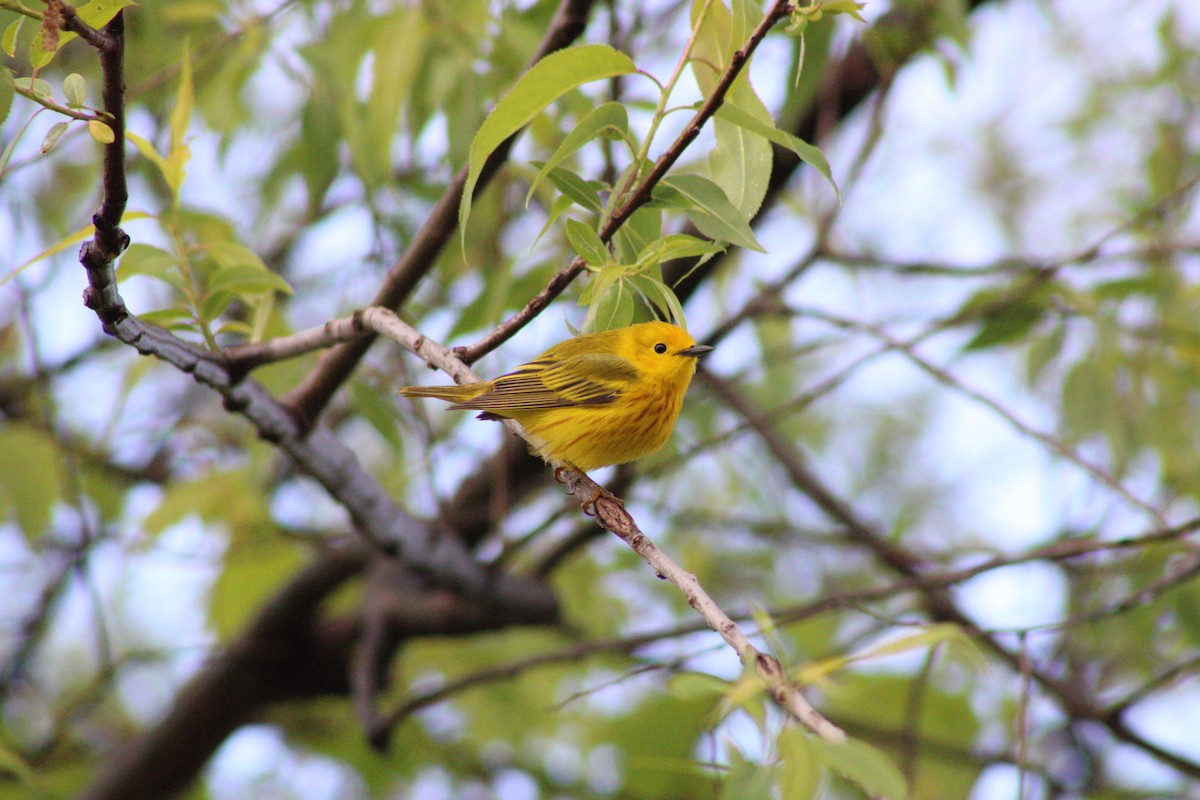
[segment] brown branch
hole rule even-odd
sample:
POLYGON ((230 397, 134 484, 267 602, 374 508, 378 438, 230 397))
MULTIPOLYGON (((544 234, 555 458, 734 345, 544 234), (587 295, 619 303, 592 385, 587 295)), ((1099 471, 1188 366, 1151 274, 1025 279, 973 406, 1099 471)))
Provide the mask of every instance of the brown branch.
MULTIPOLYGON (((47 0, 47 5, 51 7, 58 5, 61 9, 62 23, 63 29, 73 32, 90 45, 101 51, 113 46, 114 42, 113 32, 111 28, 101 31, 95 29, 78 17, 76 8, 70 5, 53 0, 47 0)), ((123 36, 123 30, 118 36, 123 36)), ((121 44, 123 47, 123 37, 121 44)))
POLYGON ((114 134, 114 141, 104 146, 102 181, 103 198, 100 208, 93 216, 95 235, 82 246, 79 258, 89 274, 89 285, 84 294, 85 305, 97 312, 107 332, 111 332, 113 325, 126 317, 127 311, 117 291, 113 261, 129 246, 129 236, 119 227, 129 198, 125 171, 124 32, 124 12, 120 11, 104 28, 104 41, 97 49, 102 75, 102 100, 108 123, 114 134))
POLYGON ((209 663, 177 694, 172 708, 161 722, 108 755, 93 783, 80 795, 80 800, 158 800, 184 790, 218 746, 264 705, 292 698, 347 691, 346 664, 356 633, 351 625, 321 623, 317 614, 321 602, 368 564, 369 550, 358 543, 327 551, 297 575, 263 607, 246 631, 221 655, 209 663))
MULTIPOLYGON (((179 692, 164 719, 132 740, 116 747, 80 800, 152 800, 176 794, 188 786, 218 746, 234 731, 273 704, 322 696, 351 697, 365 720, 374 720, 373 699, 385 679, 386 666, 403 642, 418 636, 466 634, 532 622, 520 614, 507 614, 483 597, 466 599, 435 586, 401 565, 378 554, 361 541, 349 540, 324 548, 259 610, 253 620, 225 651, 215 656, 179 692), (320 615, 326 601, 348 582, 370 569, 366 603, 357 612, 334 617, 320 615)), ((377 723, 367 733, 376 738, 377 723)))
MULTIPOLYGON (((468 166, 464 165, 453 178, 406 250, 392 266, 371 305, 397 309, 435 264, 438 256, 457 228, 457 213, 467 179, 468 166)), ((334 393, 352 373, 376 338, 369 334, 325 353, 302 383, 284 397, 282 401, 291 406, 306 425, 313 426, 334 393)), ((563 0, 547 33, 530 61, 530 67, 547 54, 567 46, 583 32, 591 8, 596 0, 563 0)), ((497 147, 482 171, 476 185, 476 192, 484 187, 506 159, 518 133, 497 147)))
POLYGON ((500 607, 525 610, 532 620, 549 621, 557 616, 557 600, 548 586, 485 570, 458 540, 448 537, 431 537, 426 527, 400 510, 380 484, 363 470, 353 453, 324 428, 305 436, 300 426, 263 387, 227 370, 221 357, 196 347, 160 328, 146 324, 129 314, 117 288, 114 261, 130 241, 119 225, 127 200, 123 145, 124 139, 123 15, 119 13, 105 29, 112 42, 100 51, 105 111, 111 115, 117 139, 105 148, 102 182, 104 196, 100 210, 93 217, 95 235, 80 249, 80 260, 87 270, 89 286, 84 291, 84 303, 96 313, 108 334, 146 354, 152 354, 221 393, 227 410, 239 413, 253 424, 259 434, 289 455, 299 468, 322 484, 331 497, 346 509, 362 537, 436 581, 474 597, 490 596, 500 607))

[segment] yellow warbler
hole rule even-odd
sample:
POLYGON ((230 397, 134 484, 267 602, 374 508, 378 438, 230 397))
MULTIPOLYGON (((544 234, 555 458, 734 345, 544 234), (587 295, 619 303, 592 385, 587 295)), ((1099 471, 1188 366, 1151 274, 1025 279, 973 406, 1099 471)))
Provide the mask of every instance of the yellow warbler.
POLYGON ((481 419, 512 418, 521 424, 530 439, 534 453, 554 465, 585 471, 638 459, 659 449, 668 439, 680 411, 684 395, 695 372, 697 358, 713 348, 699 345, 683 328, 664 322, 647 322, 604 332, 582 335, 557 344, 532 361, 494 380, 457 386, 405 387, 400 394, 411 397, 434 397, 455 403, 449 408, 479 410, 481 419))

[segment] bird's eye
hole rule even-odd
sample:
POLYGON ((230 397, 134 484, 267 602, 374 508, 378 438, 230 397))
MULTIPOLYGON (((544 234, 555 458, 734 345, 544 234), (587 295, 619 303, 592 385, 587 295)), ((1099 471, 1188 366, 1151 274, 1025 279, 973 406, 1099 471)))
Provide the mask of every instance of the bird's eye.
POLYGON ((658 354, 664 354, 667 350, 667 346, 663 343, 657 343, 654 347, 654 351, 658 354))

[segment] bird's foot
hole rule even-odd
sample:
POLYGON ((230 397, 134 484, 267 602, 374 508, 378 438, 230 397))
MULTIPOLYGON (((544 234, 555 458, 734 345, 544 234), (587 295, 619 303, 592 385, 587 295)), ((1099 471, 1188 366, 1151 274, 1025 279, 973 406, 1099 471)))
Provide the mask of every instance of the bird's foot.
POLYGON ((596 490, 589 498, 581 503, 581 508, 585 515, 591 516, 595 516, 595 503, 601 499, 604 499, 613 502, 622 508, 625 507, 624 501, 620 498, 603 487, 596 485, 596 490))
MULTIPOLYGON (((622 508, 625 507, 624 500, 589 479, 595 489, 591 496, 581 503, 581 508, 586 515, 595 517, 595 505, 601 498, 613 502, 622 508)), ((560 483, 566 483, 563 477, 563 472, 574 471, 586 477, 586 473, 576 467, 564 465, 554 467, 553 473, 556 481, 560 483)))

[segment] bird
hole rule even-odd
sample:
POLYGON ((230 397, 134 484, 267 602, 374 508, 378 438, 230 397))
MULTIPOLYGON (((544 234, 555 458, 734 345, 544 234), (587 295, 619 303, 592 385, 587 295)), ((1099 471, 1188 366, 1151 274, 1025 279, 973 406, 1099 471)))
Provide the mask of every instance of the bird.
POLYGON ((513 419, 524 428, 532 452, 560 471, 569 468, 581 473, 642 458, 660 449, 670 437, 681 409, 683 398, 696 371, 698 358, 714 348, 698 344, 684 328, 668 322, 651 321, 605 331, 580 335, 560 342, 527 363, 493 380, 452 386, 408 386, 399 391, 406 397, 432 397, 452 402, 448 410, 479 410, 478 418, 488 420, 513 419))

